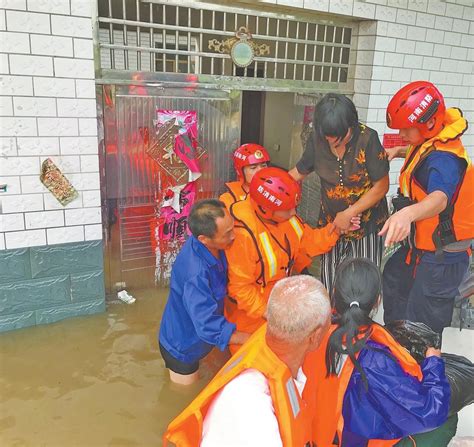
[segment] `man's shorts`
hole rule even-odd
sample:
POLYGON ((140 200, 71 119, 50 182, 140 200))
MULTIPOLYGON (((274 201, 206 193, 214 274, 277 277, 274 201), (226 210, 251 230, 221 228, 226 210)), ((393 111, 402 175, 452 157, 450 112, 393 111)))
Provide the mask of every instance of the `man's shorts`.
POLYGON ((175 358, 159 343, 160 352, 165 363, 166 368, 167 368, 174 372, 178 374, 185 375, 189 375, 195 373, 199 368, 199 361, 192 363, 185 363, 175 358))

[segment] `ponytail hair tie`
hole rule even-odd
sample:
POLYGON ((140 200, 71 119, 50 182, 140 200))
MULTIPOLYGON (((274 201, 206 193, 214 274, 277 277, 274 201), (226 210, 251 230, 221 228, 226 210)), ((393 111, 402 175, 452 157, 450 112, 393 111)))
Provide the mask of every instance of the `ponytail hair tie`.
POLYGON ((354 305, 358 307, 360 307, 359 302, 357 301, 352 301, 349 306, 350 309, 353 305, 354 305))

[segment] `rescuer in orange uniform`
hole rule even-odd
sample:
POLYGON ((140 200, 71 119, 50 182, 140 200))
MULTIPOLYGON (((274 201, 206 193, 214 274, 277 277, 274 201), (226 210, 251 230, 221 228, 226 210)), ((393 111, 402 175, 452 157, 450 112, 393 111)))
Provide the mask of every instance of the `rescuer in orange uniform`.
POLYGON ((327 292, 322 284, 312 276, 300 275, 280 280, 273 289, 269 301, 266 316, 268 323, 257 330, 188 407, 170 423, 164 435, 164 447, 171 441, 178 447, 237 447, 255 445, 264 446, 305 447, 311 439, 311 417, 306 404, 301 397, 307 380, 300 368, 306 355, 318 347, 330 325, 330 305, 327 292))
POLYGON ((252 143, 242 145, 233 152, 233 161, 238 180, 226 183, 226 191, 219 198, 226 206, 229 209, 234 202, 245 199, 249 191, 249 185, 255 173, 267 166, 270 160, 270 156, 264 147, 260 145, 252 143))
POLYGON ((455 298, 458 294, 458 288, 468 268, 471 242, 474 235, 474 169, 460 138, 467 128, 467 122, 458 108, 446 109, 443 96, 433 84, 425 81, 417 81, 409 84, 397 92, 391 100, 387 109, 387 123, 390 128, 399 129, 401 137, 410 145, 406 148, 387 150, 390 159, 396 156, 406 157, 400 174, 399 197, 393 201, 396 211, 386 222, 380 233, 386 236, 385 245, 389 246, 411 236, 389 260, 384 268, 384 319, 386 323, 400 319, 422 322, 441 334, 444 327, 450 326, 455 298))
MULTIPOLYGON (((229 268, 228 296, 225 305, 225 315, 228 320, 236 324, 237 330, 252 333, 265 322, 263 316, 267 305, 268 297, 274 284, 280 279, 289 276, 294 272, 301 272, 311 264, 311 258, 329 250, 334 246, 339 237, 331 224, 319 229, 313 229, 305 224, 295 213, 301 195, 300 186, 285 170, 269 166, 256 173, 251 181, 249 195, 245 200, 236 202, 231 206, 230 211, 235 220, 235 242, 226 252, 229 268)), ((354 218, 354 229, 360 221, 359 218, 354 218)), ((230 345, 231 352, 237 347, 230 345)))

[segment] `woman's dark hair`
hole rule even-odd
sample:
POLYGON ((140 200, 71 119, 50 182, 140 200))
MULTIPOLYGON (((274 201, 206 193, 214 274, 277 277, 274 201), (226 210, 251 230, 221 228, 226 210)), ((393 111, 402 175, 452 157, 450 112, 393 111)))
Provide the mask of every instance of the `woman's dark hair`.
POLYGON ((188 225, 190 230, 194 237, 202 235, 212 238, 215 236, 217 230, 216 219, 221 218, 225 216, 225 204, 217 199, 204 199, 195 203, 192 208, 188 218, 188 225))
POLYGON ((316 105, 313 120, 313 124, 316 135, 319 140, 326 143, 325 137, 330 136, 337 137, 338 141, 343 139, 346 136, 349 129, 355 129, 358 124, 358 114, 354 103, 348 98, 342 94, 330 93, 324 96, 316 105))
POLYGON ((339 326, 330 336, 326 353, 327 375, 337 374, 337 354, 347 354, 350 358, 359 372, 367 389, 366 376, 355 356, 355 354, 365 347, 367 339, 370 335, 373 322, 369 315, 372 310, 376 305, 381 292, 381 274, 379 269, 371 260, 364 258, 346 258, 337 268, 331 299, 337 314, 333 322, 339 326))

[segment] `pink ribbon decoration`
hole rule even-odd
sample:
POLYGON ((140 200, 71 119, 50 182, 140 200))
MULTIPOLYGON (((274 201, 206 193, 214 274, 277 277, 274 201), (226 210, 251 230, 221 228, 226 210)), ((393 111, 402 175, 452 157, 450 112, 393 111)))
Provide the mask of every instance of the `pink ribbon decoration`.
MULTIPOLYGON (((181 190, 179 199, 180 205, 180 211, 178 212, 171 206, 165 206, 161 208, 160 213, 159 239, 163 241, 174 240, 184 241, 187 235, 191 234, 188 228, 188 224, 187 219, 196 197, 196 186, 195 182, 190 182, 181 190)), ((165 195, 165 200, 171 200, 170 194, 171 195, 175 194, 170 188, 165 195)))
POLYGON ((157 125, 160 126, 169 121, 174 120, 175 125, 179 126, 178 134, 175 137, 174 152, 179 159, 185 164, 192 173, 201 173, 198 161, 202 154, 202 150, 197 143, 197 135, 198 131, 197 124, 197 112, 190 110, 177 111, 167 110, 158 110, 158 118, 157 125))

